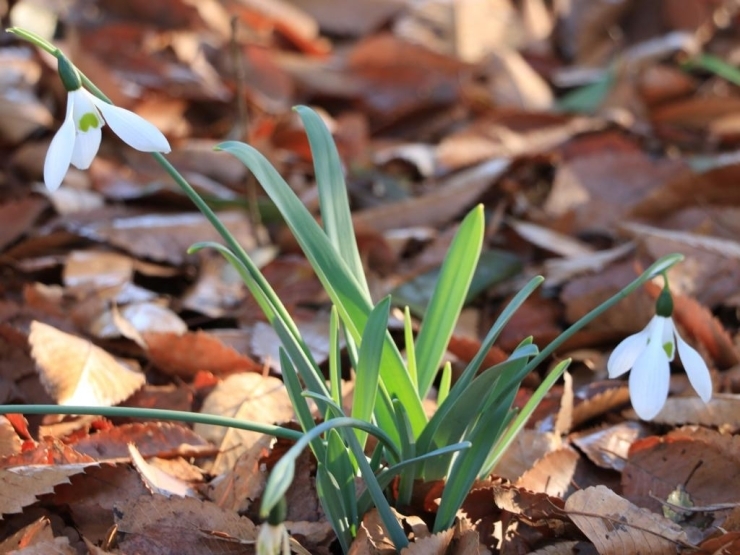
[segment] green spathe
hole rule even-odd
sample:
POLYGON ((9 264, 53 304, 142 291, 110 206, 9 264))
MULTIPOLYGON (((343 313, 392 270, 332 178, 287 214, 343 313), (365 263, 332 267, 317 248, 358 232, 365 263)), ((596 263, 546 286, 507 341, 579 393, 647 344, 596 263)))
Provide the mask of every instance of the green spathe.
POLYGON ((80 89, 82 85, 80 76, 78 71, 66 56, 59 51, 57 55, 58 65, 58 72, 61 80, 65 88, 69 93, 80 89))

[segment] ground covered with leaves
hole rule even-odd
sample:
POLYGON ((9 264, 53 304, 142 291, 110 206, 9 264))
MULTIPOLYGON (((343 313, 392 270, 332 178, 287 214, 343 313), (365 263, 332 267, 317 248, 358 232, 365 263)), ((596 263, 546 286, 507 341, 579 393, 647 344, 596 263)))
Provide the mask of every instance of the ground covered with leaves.
MULTIPOLYGON (((327 360, 329 299, 276 212, 240 161, 211 149, 225 138, 249 142, 267 156, 312 211, 318 204, 308 144, 292 105, 307 104, 321 111, 343 156, 361 253, 376 300, 391 293, 395 304, 422 316, 439 266, 463 215, 478 202, 487 214, 486 243, 471 298, 448 349, 454 371, 466 365, 499 312, 530 276, 542 273, 546 283, 515 316, 486 360, 495 365, 530 334, 540 347, 629 282, 658 257, 678 251, 687 258, 670 271, 677 325, 710 366, 715 394, 707 405, 696 396, 676 363, 667 404, 653 422, 640 421, 630 407, 626 381, 607 380, 606 357, 621 339, 642 329, 652 315, 661 284, 651 283, 568 340, 550 363, 573 357, 571 372, 548 395, 491 476, 471 491, 455 528, 433 536, 428 530, 443 484, 420 484, 411 506, 397 509, 412 542, 407 553, 602 553, 740 553, 740 352, 737 347, 740 299, 740 71, 740 22, 735 1, 444 0, 203 0, 38 2, 19 0, 0 6, 4 26, 25 25, 52 39, 114 101, 158 125, 174 147, 168 158, 207 200, 258 264, 298 323, 317 360, 327 360)), ((64 115, 65 94, 53 59, 5 33, 0 36, 0 251, 0 403, 151 407, 225 415, 272 424, 289 422, 294 415, 279 374, 278 338, 230 265, 213 253, 186 254, 190 244, 219 237, 151 157, 126 147, 108 131, 89 171, 71 170, 60 190, 50 194, 41 182, 45 153, 64 115)), ((198 425, 101 417, 0 416, 0 553, 165 554, 253 553, 258 524, 257 509, 267 474, 290 443, 250 432, 198 425)), ((288 530, 309 553, 334 553, 337 547, 314 490, 315 460, 302 457, 288 499, 288 530)), ((351 553, 393 553, 376 513, 367 513, 351 553)), ((515 402, 522 407, 549 368, 528 376, 515 402)))

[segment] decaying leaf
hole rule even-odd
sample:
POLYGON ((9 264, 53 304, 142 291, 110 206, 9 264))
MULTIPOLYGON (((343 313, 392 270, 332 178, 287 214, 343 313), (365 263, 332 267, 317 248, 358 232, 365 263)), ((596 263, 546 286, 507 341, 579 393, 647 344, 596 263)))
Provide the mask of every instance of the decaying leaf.
POLYGON ((68 334, 41 322, 33 321, 29 338, 32 355, 38 367, 42 383, 49 394, 60 404, 75 405, 108 406, 114 405, 124 400, 145 383, 144 375, 128 368, 120 363, 107 352, 84 339, 68 334))
POLYGON ((565 503, 565 509, 571 519, 591 541, 601 555, 613 555, 644 552, 658 555, 662 554, 671 555, 676 553, 677 547, 687 545, 686 533, 679 526, 662 516, 637 507, 604 486, 595 486, 573 493, 565 503))

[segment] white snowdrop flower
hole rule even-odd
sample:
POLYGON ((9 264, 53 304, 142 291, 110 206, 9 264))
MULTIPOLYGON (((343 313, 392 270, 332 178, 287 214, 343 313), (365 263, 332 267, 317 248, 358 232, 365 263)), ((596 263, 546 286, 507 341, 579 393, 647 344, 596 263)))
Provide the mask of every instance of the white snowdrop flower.
POLYGON ((46 187, 51 191, 56 190, 61 184, 71 164, 80 169, 88 169, 97 153, 101 142, 101 129, 107 123, 114 132, 126 143, 139 151, 170 153, 170 146, 166 138, 154 125, 132 112, 102 101, 83 88, 77 71, 67 58, 59 53, 58 60, 59 74, 68 93, 66 115, 63 123, 51 142, 44 164, 44 179, 46 187))
POLYGON ((291 551, 290 549, 289 538, 287 531, 283 523, 274 525, 267 522, 260 525, 260 529, 257 540, 257 547, 256 551, 257 555, 290 555, 291 551))
POLYGON ((645 329, 624 339, 615 349, 610 356, 607 363, 609 378, 615 378, 630 370, 629 387, 633 408, 641 419, 649 420, 655 417, 663 407, 668 395, 670 376, 670 363, 674 358, 677 350, 692 386, 706 404, 712 397, 712 383, 707 365, 697 351, 687 344, 680 336, 671 317, 673 306, 672 299, 666 285, 656 303, 656 313, 645 329))

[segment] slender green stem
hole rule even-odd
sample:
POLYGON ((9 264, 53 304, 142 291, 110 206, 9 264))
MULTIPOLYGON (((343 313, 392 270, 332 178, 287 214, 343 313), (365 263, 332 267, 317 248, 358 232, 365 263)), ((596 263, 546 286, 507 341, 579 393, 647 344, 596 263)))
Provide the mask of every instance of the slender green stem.
POLYGON ((66 406, 54 405, 0 405, 0 414, 45 414, 76 415, 80 414, 110 417, 119 417, 166 420, 222 426, 257 432, 284 439, 297 441, 305 435, 301 432, 274 425, 262 424, 221 416, 199 413, 159 409, 147 409, 131 407, 66 406))
POLYGON ((568 328, 541 351, 523 370, 524 375, 536 367, 574 334, 604 312, 627 297, 639 287, 654 277, 662 273, 684 258, 682 254, 670 254, 661 258, 654 263, 636 279, 619 292, 588 313, 568 328))

